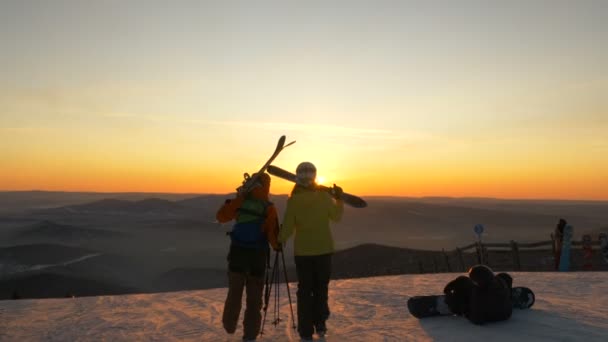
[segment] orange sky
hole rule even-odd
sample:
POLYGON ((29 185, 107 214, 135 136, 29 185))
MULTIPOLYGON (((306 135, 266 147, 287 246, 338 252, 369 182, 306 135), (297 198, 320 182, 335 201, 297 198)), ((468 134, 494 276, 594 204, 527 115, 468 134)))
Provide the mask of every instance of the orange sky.
MULTIPOLYGON (((327 183, 336 182, 350 192, 361 195, 485 197, 520 198, 606 199, 608 184, 605 176, 606 164, 596 156, 577 156, 575 151, 564 151, 551 158, 544 159, 535 152, 528 156, 507 155, 491 160, 489 155, 470 156, 470 161, 458 160, 466 153, 456 154, 460 150, 476 149, 475 143, 468 147, 460 146, 454 149, 446 145, 446 151, 432 150, 414 152, 413 147, 407 149, 397 146, 376 149, 372 146, 352 147, 347 144, 316 141, 313 133, 287 149, 276 159, 275 164, 293 171, 300 161, 311 160, 317 165, 319 176, 323 176, 327 183)), ((132 192, 224 193, 233 191, 240 183, 243 172, 255 172, 273 150, 276 134, 259 139, 266 144, 254 144, 250 150, 238 139, 230 140, 215 149, 202 145, 199 154, 197 148, 171 151, 144 145, 123 152, 116 148, 105 151, 93 148, 79 155, 80 146, 75 146, 48 150, 39 146, 31 151, 22 149, 0 171, 0 188, 7 190, 27 190, 34 189, 80 191, 132 192)), ((272 193, 288 193, 292 184, 280 179, 274 179, 272 193)))

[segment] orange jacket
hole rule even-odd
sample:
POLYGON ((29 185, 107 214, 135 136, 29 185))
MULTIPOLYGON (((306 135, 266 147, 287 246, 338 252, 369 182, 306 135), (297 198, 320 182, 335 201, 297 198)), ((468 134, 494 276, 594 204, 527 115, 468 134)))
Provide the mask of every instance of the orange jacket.
MULTIPOLYGON (((267 209, 266 213, 266 217, 262 226, 262 228, 267 238, 273 249, 278 249, 278 244, 277 240, 278 232, 278 214, 274 205, 270 205, 267 209)), ((238 210, 245 198, 238 194, 235 199, 227 200, 217 213, 216 218, 221 223, 225 223, 235 219, 237 215, 238 210)), ((261 187, 254 188, 250 193, 254 198, 269 201, 269 196, 270 178, 263 179, 268 182, 261 187)))

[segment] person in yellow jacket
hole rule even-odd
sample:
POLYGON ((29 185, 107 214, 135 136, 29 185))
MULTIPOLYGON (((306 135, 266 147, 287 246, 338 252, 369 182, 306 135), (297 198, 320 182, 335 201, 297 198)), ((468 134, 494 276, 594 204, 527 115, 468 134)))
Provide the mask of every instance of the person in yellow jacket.
POLYGON ((334 243, 330 228, 330 221, 339 222, 343 213, 343 202, 339 199, 342 193, 342 189, 334 184, 332 194, 318 190, 315 183, 316 175, 316 168, 311 162, 304 162, 299 164, 296 171, 297 181, 287 202, 282 228, 279 232, 278 241, 283 246, 293 234, 294 236, 294 253, 298 282, 297 301, 298 331, 302 340, 312 340, 312 336, 315 332, 320 336, 324 336, 326 332, 326 322, 330 314, 328 303, 328 287, 331 274, 331 256, 334 251, 334 243))

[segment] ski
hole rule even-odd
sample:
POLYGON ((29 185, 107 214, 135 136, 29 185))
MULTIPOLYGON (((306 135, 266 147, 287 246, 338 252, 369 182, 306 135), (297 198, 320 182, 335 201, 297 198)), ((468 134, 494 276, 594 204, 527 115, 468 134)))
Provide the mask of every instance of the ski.
MULTIPOLYGON (((296 183, 296 175, 288 171, 273 165, 267 167, 268 173, 274 176, 296 183)), ((339 199, 343 200, 347 204, 353 207, 358 208, 365 208, 367 205, 366 201, 359 197, 354 195, 350 194, 344 192, 339 199)), ((323 191, 330 192, 332 188, 326 186, 320 185, 316 185, 317 188, 323 191)))
POLYGON ((247 193, 251 191, 256 183, 257 179, 261 173, 265 172, 268 167, 280 153, 284 149, 289 146, 295 143, 295 140, 285 145, 286 135, 282 135, 279 139, 276 147, 273 153, 264 165, 260 168, 258 172, 251 176, 247 173, 244 174, 244 178, 243 182, 241 186, 237 188, 237 193, 247 193))

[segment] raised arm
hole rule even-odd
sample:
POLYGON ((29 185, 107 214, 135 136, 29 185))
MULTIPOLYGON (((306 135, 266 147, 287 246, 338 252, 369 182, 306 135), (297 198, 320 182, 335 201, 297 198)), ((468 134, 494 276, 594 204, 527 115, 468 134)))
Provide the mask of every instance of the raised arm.
POLYGON ((218 211, 216 215, 216 219, 221 223, 228 222, 236 218, 238 208, 241 206, 244 199, 242 196, 238 196, 234 199, 227 199, 220 209, 218 211))

